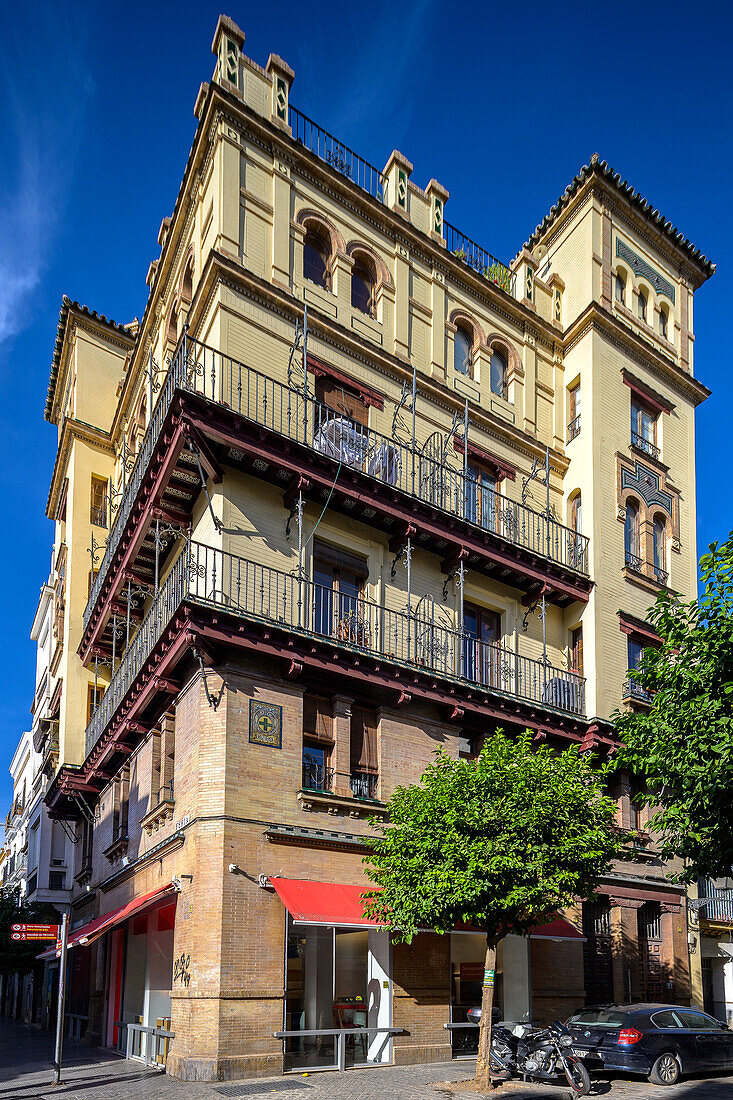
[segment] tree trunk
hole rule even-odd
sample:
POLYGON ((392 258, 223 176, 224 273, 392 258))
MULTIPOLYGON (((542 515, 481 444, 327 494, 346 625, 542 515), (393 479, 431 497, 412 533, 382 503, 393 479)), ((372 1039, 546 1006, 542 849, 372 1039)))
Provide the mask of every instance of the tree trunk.
POLYGON ((491 1042, 496 952, 496 944, 491 942, 487 936, 484 979, 482 993, 481 1015, 476 1073, 475 1081, 477 1085, 488 1091, 495 1087, 492 1083, 489 1072, 489 1054, 491 1042))

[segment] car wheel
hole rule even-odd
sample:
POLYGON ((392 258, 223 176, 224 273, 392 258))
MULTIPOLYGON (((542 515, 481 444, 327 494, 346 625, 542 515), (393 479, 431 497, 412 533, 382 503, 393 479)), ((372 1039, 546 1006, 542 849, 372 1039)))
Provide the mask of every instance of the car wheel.
POLYGON ((676 1084, 680 1077, 681 1072, 679 1062, 675 1054, 671 1052, 665 1052, 657 1057, 652 1066, 649 1078, 650 1082, 659 1085, 670 1086, 676 1084))

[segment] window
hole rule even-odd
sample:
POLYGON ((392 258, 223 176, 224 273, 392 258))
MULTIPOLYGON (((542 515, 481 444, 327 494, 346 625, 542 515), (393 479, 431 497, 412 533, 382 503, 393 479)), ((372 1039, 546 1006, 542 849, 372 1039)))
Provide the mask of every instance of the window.
POLYGON ((586 542, 582 535, 582 496, 578 492, 570 501, 569 520, 571 532, 568 536, 568 565, 574 568, 584 570, 586 566, 585 558, 586 542))
POLYGON ((376 308, 375 295, 376 279, 373 272, 365 260, 358 258, 352 271, 351 284, 351 303, 352 307, 373 318, 376 316, 376 308))
POLYGON ((113 809, 113 840, 121 839, 128 836, 129 781, 130 777, 130 768, 126 766, 121 771, 118 777, 114 780, 113 809))
POLYGON ((464 677, 491 686, 500 686, 500 653, 498 645, 501 637, 501 617, 499 613, 492 610, 465 604, 463 617, 464 677))
POLYGON ((350 741, 351 757, 351 779, 350 784, 352 793, 356 798, 369 799, 376 799, 378 771, 377 744, 377 724, 376 711, 359 706, 352 706, 350 741))
POLYGON ((625 306, 625 292, 626 286, 625 281, 622 275, 619 272, 615 277, 615 298, 618 303, 625 306))
POLYGON ((661 940, 661 907, 659 902, 646 902, 637 910, 638 930, 639 938, 646 941, 654 940, 658 941, 661 940))
POLYGON ((367 574, 366 562, 354 555, 343 553, 332 547, 318 543, 314 552, 314 631, 354 644, 369 645, 370 630, 363 601, 363 584, 367 574))
POLYGON ((627 666, 629 670, 634 670, 640 667, 644 652, 644 647, 639 641, 629 636, 627 644, 627 666))
POLYGON ((633 446, 642 451, 648 456, 655 459, 659 457, 659 449, 657 445, 657 413, 634 397, 631 403, 631 442, 633 446))
POLYGON ((643 290, 639 290, 638 297, 638 316, 640 320, 646 323, 647 319, 647 298, 646 294, 643 290))
POLYGON ((58 871, 50 871, 49 876, 49 890, 63 890, 65 887, 65 873, 58 871))
POLYGON ((665 1010, 652 1015, 651 1020, 655 1027, 662 1029, 679 1028, 680 1022, 678 1018, 674 1012, 670 1010, 665 1010))
POLYGON ((331 701, 327 698, 306 693, 303 701, 302 787, 306 789, 327 791, 332 788, 333 771, 329 766, 331 749, 333 742, 333 722, 331 701))
POLYGON ((593 902, 584 902, 582 906, 582 917, 583 933, 586 937, 611 936, 611 924, 610 901, 606 898, 593 902))
POLYGON ((100 569, 95 568, 89 572, 88 583, 88 597, 91 593, 91 590, 100 569))
POLYGON ((666 340, 668 339, 668 315, 665 308, 661 306, 659 314, 659 332, 661 337, 666 340))
POLYGON ((87 727, 93 718, 94 711, 101 700, 105 690, 102 684, 97 684, 96 690, 94 684, 90 683, 88 686, 87 709, 87 727))
POLYGON ((632 499, 626 502, 625 515, 625 565, 638 571, 641 567, 639 528, 639 507, 632 499))
MULTIPOLYGON (((344 416, 357 425, 368 427, 368 409, 361 397, 342 383, 325 376, 321 376, 316 379, 315 393, 317 401, 340 416, 344 416)), ((333 417, 317 406, 316 411, 316 416, 319 421, 333 421, 333 417)), ((323 422, 316 425, 317 430, 323 427, 323 422)))
POLYGON ((306 233, 303 255, 303 273, 305 279, 326 290, 330 290, 331 286, 330 269, 330 263, 331 249, 324 238, 323 234, 313 228, 309 228, 306 233))
POLYGON ((702 1013, 684 1009, 676 1009, 675 1013, 679 1018, 683 1027, 694 1030, 699 1031, 705 1030, 710 1031, 721 1031, 721 1025, 718 1021, 707 1015, 702 1013))
POLYGON ((488 530, 498 531, 498 516, 500 503, 498 493, 498 481, 495 475, 475 464, 469 463, 466 468, 467 478, 466 482, 465 505, 466 518, 488 530))
POLYGON ((582 676, 584 675, 583 654, 583 637, 582 626, 577 626, 571 633, 570 656, 570 669, 582 676))
POLYGON ((663 517, 656 516, 653 523, 653 565, 655 578, 661 585, 666 585, 668 579, 666 546, 667 542, 667 526, 663 517))
POLYGON ((107 516, 108 484, 107 480, 92 474, 91 485, 90 516, 90 522, 94 525, 107 528, 107 516))
POLYGON ((178 308, 177 303, 174 303, 171 308, 168 321, 166 335, 167 344, 168 343, 176 344, 178 333, 178 308))
POLYGON ((582 501, 581 494, 579 493, 571 500, 570 517, 570 524, 573 531, 580 534, 582 528, 582 501))
POLYGON ((191 304, 193 292, 193 271, 194 261, 192 255, 188 261, 185 268, 181 284, 181 298, 187 305, 191 304))
POLYGON ((472 361, 472 357, 473 339, 463 327, 458 326, 454 338, 454 369, 458 372, 471 377, 473 372, 472 361))
POLYGON ((490 365, 490 386, 491 392, 503 398, 506 398, 506 386, 507 364, 505 357, 499 351, 493 351, 491 356, 490 365))
POLYGON ((579 434, 580 430, 581 398, 580 384, 578 383, 569 390, 569 410, 568 443, 579 434))
POLYGON ((175 752, 174 734, 175 728, 173 716, 169 713, 165 715, 161 721, 160 731, 154 731, 152 742, 152 755, 150 801, 149 805, 151 809, 164 802, 174 800, 174 774, 175 752))

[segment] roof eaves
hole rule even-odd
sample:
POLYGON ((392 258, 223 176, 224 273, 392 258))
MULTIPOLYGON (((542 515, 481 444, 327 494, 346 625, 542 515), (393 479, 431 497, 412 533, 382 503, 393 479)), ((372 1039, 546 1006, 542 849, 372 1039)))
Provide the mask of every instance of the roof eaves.
POLYGON ((716 271, 716 265, 711 261, 698 249, 668 220, 611 167, 605 160, 601 161, 598 154, 594 153, 590 159, 590 164, 583 166, 548 213, 530 236, 524 247, 531 250, 538 242, 570 202, 577 192, 591 176, 596 175, 622 195, 665 236, 696 265, 706 280, 716 271))
POLYGON ((44 414, 46 420, 50 421, 68 318, 71 310, 124 336, 134 342, 134 338, 127 326, 110 319, 85 305, 70 299, 67 295, 63 295, 59 316, 52 360, 44 414))

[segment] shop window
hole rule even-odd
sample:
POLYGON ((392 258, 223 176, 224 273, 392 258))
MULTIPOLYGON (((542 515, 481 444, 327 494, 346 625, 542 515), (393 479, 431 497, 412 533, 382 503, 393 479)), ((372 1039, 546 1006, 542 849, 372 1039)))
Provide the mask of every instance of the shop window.
POLYGON ((330 243, 327 243, 322 232, 313 227, 308 227, 306 234, 303 249, 303 270, 304 278, 329 292, 331 288, 330 263, 331 252, 330 243))
POLYGON ((369 644, 370 628, 366 608, 363 601, 363 586, 368 573, 365 560, 322 543, 316 543, 314 551, 314 628, 317 633, 333 636, 343 641, 365 646, 369 644))
POLYGON ((454 337, 454 369, 458 372, 472 378, 473 372, 472 356, 473 346, 473 336, 465 326, 458 325, 454 337))
POLYGON ((638 297, 638 318, 646 324, 647 318, 647 298, 646 294, 643 290, 639 290, 638 297))
POLYGON ((463 674, 466 678, 488 686, 500 687, 500 652, 498 644, 501 637, 501 617, 498 612, 464 603, 463 624, 463 674))
POLYGON ((351 304, 353 308, 373 318, 376 316, 376 277, 372 265, 361 255, 356 259, 351 278, 351 304))
POLYGON ((351 777, 350 784, 352 793, 357 799, 375 799, 377 795, 378 769, 377 742, 377 719, 375 710, 355 705, 352 709, 351 722, 351 777))
POLYGON ((628 500, 625 509, 625 562, 626 566, 636 571, 640 570, 642 563, 640 552, 640 518, 638 505, 632 500, 628 500))
POLYGON ((92 474, 91 483, 90 516, 90 522, 94 525, 105 528, 107 527, 108 485, 107 480, 92 474))
POLYGON ((659 457, 659 449, 657 445, 657 414, 634 396, 631 403, 631 442, 634 447, 642 451, 647 455, 655 459, 659 457))
POLYGON ((499 483, 495 474, 475 463, 469 463, 466 468, 465 514, 466 518, 488 530, 498 531, 499 521, 500 499, 498 493, 499 483))
POLYGON ((97 684, 96 689, 94 683, 89 683, 87 697, 87 727, 90 723, 97 705, 102 701, 105 689, 103 685, 97 684))
POLYGON ((584 675, 583 650, 583 636, 582 625, 580 625, 572 630, 570 644, 570 669, 582 676, 584 675))
POLYGON ((507 360, 501 352, 494 350, 491 355, 490 364, 490 386, 491 392, 505 399, 507 395, 507 360))

